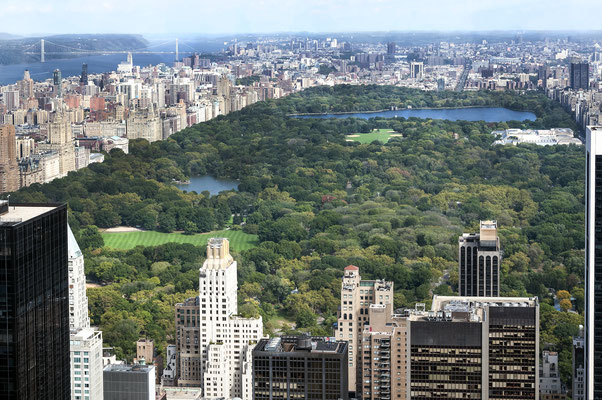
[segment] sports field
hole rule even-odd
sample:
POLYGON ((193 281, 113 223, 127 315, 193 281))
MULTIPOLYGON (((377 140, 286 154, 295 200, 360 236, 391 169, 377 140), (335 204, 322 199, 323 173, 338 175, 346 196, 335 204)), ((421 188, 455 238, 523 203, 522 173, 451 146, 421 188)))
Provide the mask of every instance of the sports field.
POLYGON ((255 247, 258 243, 257 235, 247 234, 241 231, 234 231, 227 230, 223 231, 217 231, 203 234, 187 235, 180 233, 166 233, 151 231, 128 232, 112 233, 101 233, 107 247, 119 249, 131 249, 139 245, 146 246, 155 246, 171 242, 182 243, 190 243, 199 246, 205 246, 210 238, 215 237, 221 237, 229 239, 231 247, 235 250, 240 251, 255 247))
POLYGON ((356 141, 360 143, 370 143, 375 140, 378 140, 385 143, 392 137, 399 136, 403 136, 400 134, 390 129, 376 129, 369 133, 358 133, 346 135, 346 141, 356 141))

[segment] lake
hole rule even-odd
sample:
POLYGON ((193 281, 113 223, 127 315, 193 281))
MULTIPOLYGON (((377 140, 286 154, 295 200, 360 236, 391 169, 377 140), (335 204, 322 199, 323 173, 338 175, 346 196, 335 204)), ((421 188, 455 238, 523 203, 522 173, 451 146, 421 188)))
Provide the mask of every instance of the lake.
POLYGON ((190 184, 176 184, 175 186, 184 191, 193 191, 200 193, 206 190, 210 192, 211 195, 216 195, 220 192, 234 189, 234 191, 238 189, 239 182, 235 180, 221 179, 207 175, 205 176, 190 177, 190 184))
MULTIPOLYGON (((113 54, 86 56, 68 59, 64 59, 48 60, 44 63, 37 62, 33 63, 5 65, 0 65, 0 85, 14 84, 18 80, 22 80, 25 69, 29 69, 31 78, 36 81, 43 81, 52 77, 53 71, 57 69, 61 70, 62 77, 79 76, 81 73, 82 64, 87 62, 89 74, 94 74, 112 71, 116 70, 119 63, 126 60, 127 54, 113 54)), ((133 59, 134 65, 144 66, 164 63, 170 66, 174 63, 174 54, 133 54, 133 59)))
POLYGON ((456 121, 460 120, 471 121, 502 122, 514 120, 520 121, 527 120, 532 121, 536 119, 535 113, 524 111, 517 111, 499 107, 479 107, 477 108, 460 108, 438 109, 410 109, 396 110, 377 112, 363 112, 340 114, 299 115, 294 117, 303 118, 319 118, 323 119, 328 118, 357 118, 368 119, 377 117, 386 118, 392 118, 399 117, 408 118, 413 117, 425 119, 438 119, 456 121))

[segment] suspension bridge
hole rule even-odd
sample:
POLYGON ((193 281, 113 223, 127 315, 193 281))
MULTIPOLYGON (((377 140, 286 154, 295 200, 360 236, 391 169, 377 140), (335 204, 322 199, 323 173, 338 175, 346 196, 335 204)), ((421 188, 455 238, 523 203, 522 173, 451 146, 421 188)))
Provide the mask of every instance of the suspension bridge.
POLYGON ((28 46, 23 49, 23 54, 34 55, 39 55, 41 63, 45 62, 45 55, 78 55, 87 54, 91 55, 106 54, 125 54, 129 53, 136 54, 174 54, 177 61, 179 58, 180 54, 191 54, 200 52, 191 46, 176 39, 142 48, 134 49, 112 50, 96 50, 79 48, 55 43, 45 39, 41 40, 28 46), (174 51, 166 51, 165 48, 175 44, 174 51), (190 50, 182 50, 178 47, 181 45, 186 47, 190 50))

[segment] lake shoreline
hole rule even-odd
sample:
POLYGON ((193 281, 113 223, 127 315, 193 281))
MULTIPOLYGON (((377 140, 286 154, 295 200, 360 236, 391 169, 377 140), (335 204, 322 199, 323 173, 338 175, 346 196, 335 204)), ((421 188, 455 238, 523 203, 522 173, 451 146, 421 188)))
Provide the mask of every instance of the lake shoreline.
POLYGON ((530 110, 525 110, 499 106, 460 106, 456 107, 424 107, 402 108, 393 110, 389 109, 361 111, 341 111, 337 112, 315 113, 303 113, 287 114, 286 117, 318 116, 336 115, 359 114, 373 114, 386 112, 420 110, 451 110, 474 109, 486 109, 497 108, 506 109, 511 111, 531 113, 537 117, 534 111, 530 110))

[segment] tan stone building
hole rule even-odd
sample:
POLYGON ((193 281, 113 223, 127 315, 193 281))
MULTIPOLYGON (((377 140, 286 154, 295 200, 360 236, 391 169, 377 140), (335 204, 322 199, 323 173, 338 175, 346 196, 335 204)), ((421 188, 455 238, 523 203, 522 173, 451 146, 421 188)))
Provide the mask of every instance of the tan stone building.
POLYGON ((2 125, 0 128, 0 193, 3 193, 15 191, 19 189, 19 170, 16 157, 16 150, 15 127, 12 125, 2 125))
POLYGON ((360 358, 362 333, 365 325, 370 325, 369 309, 372 304, 387 305, 393 305, 393 283, 382 280, 361 280, 358 267, 351 265, 345 268, 342 284, 341 297, 341 303, 337 328, 335 334, 336 340, 345 340, 349 342, 349 374, 349 392, 356 392, 357 388, 361 388, 361 382, 359 378, 361 374, 361 367, 360 358))

